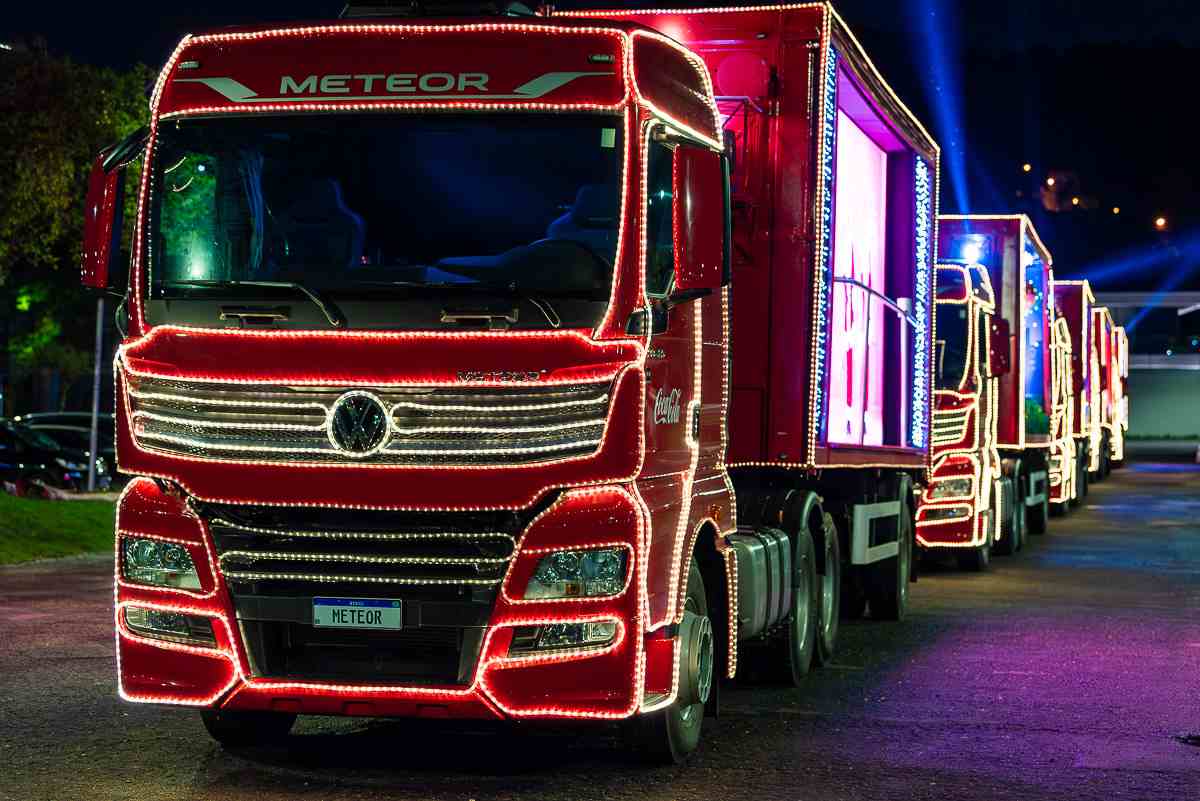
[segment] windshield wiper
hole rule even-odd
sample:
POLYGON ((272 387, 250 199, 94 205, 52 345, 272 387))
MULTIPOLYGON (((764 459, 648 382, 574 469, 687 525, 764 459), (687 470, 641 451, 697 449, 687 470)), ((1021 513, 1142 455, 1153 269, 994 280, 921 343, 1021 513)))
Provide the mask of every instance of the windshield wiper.
POLYGON ((171 284, 206 287, 247 287, 292 289, 303 294, 319 308, 331 326, 338 328, 346 326, 346 319, 344 315, 333 301, 323 298, 315 292, 302 284, 296 282, 278 281, 240 280, 222 281, 203 279, 181 279, 169 281, 171 284))

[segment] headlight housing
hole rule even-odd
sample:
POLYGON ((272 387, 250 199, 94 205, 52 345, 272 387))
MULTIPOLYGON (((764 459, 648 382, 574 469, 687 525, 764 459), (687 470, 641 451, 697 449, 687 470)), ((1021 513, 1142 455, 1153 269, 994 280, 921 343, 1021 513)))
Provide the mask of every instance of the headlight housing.
POLYGON ((619 594, 625 586, 628 566, 628 550, 623 547, 583 550, 566 550, 553 552, 543 556, 529 581, 524 594, 524 599, 546 599, 613 596, 619 594))
POLYGON ((930 490, 929 497, 933 499, 965 497, 971 497, 973 493, 973 479, 969 477, 961 477, 938 480, 930 490))
POLYGON ((187 549, 182 544, 138 537, 125 537, 123 541, 123 552, 122 575, 130 581, 141 584, 191 590, 200 590, 201 586, 195 566, 187 549))

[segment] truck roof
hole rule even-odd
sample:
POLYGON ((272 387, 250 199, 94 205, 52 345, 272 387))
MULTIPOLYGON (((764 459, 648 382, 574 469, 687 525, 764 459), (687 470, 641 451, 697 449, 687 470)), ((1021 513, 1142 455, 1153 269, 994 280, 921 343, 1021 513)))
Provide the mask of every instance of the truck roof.
POLYGON ((158 76, 150 101, 154 115, 317 109, 321 111, 416 108, 568 110, 618 111, 630 98, 676 112, 671 116, 717 143, 719 120, 713 105, 710 79, 699 57, 662 34, 629 20, 613 21, 541 17, 523 18, 470 17, 456 18, 350 20, 232 27, 183 37, 158 76), (577 39, 565 48, 559 36, 577 39))
POLYGON ((884 78, 842 17, 830 2, 793 3, 691 8, 631 8, 568 10, 554 12, 554 19, 580 18, 593 21, 631 19, 658 30, 688 46, 703 50, 705 45, 719 41, 724 44, 733 39, 762 42, 764 32, 769 30, 793 32, 807 27, 805 16, 812 16, 816 24, 808 33, 819 39, 822 49, 834 42, 840 54, 877 102, 884 106, 888 118, 902 129, 911 144, 931 161, 938 157, 940 149, 935 139, 884 78), (719 35, 714 35, 714 29, 719 29, 719 35))

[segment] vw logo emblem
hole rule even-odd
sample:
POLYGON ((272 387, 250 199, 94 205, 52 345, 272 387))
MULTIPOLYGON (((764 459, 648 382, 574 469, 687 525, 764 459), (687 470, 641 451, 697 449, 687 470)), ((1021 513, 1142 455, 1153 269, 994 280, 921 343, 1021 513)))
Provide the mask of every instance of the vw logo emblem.
POLYGON ((328 433, 330 441, 338 450, 355 455, 366 455, 374 452, 385 446, 389 432, 389 423, 383 403, 372 393, 356 390, 344 394, 337 399, 331 408, 328 423, 328 433))

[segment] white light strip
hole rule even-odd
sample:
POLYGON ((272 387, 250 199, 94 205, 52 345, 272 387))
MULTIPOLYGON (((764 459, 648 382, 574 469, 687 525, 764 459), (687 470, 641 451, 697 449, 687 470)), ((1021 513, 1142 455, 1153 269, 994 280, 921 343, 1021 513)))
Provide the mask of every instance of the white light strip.
POLYGON ((489 579, 455 578, 411 578, 407 577, 296 573, 229 571, 223 571, 225 579, 235 581, 303 581, 325 583, 361 583, 418 585, 459 585, 494 586, 500 583, 501 578, 489 579))
POLYGON ((265 551, 230 550, 221 554, 220 561, 223 568, 225 560, 238 561, 261 559, 265 560, 333 562, 369 564, 420 564, 454 566, 499 565, 509 562, 509 557, 441 557, 419 556, 369 556, 353 554, 341 554, 265 551))
POLYGON ((235 443, 213 443, 200 440, 155 432, 146 431, 137 435, 138 439, 155 440, 211 452, 300 454, 319 455, 334 455, 355 458, 368 458, 384 452, 407 456, 480 456, 503 455, 532 455, 599 446, 601 439, 597 438, 533 447, 470 449, 457 448, 421 449, 395 449, 387 448, 379 452, 367 452, 360 456, 348 451, 338 451, 331 448, 294 447, 261 445, 243 445, 235 443))
POLYGON ((209 525, 235 529, 248 533, 274 536, 342 539, 418 540, 435 539, 494 539, 506 540, 515 545, 516 539, 512 536, 502 532, 372 532, 288 530, 249 526, 232 522, 220 517, 214 517, 209 525))

